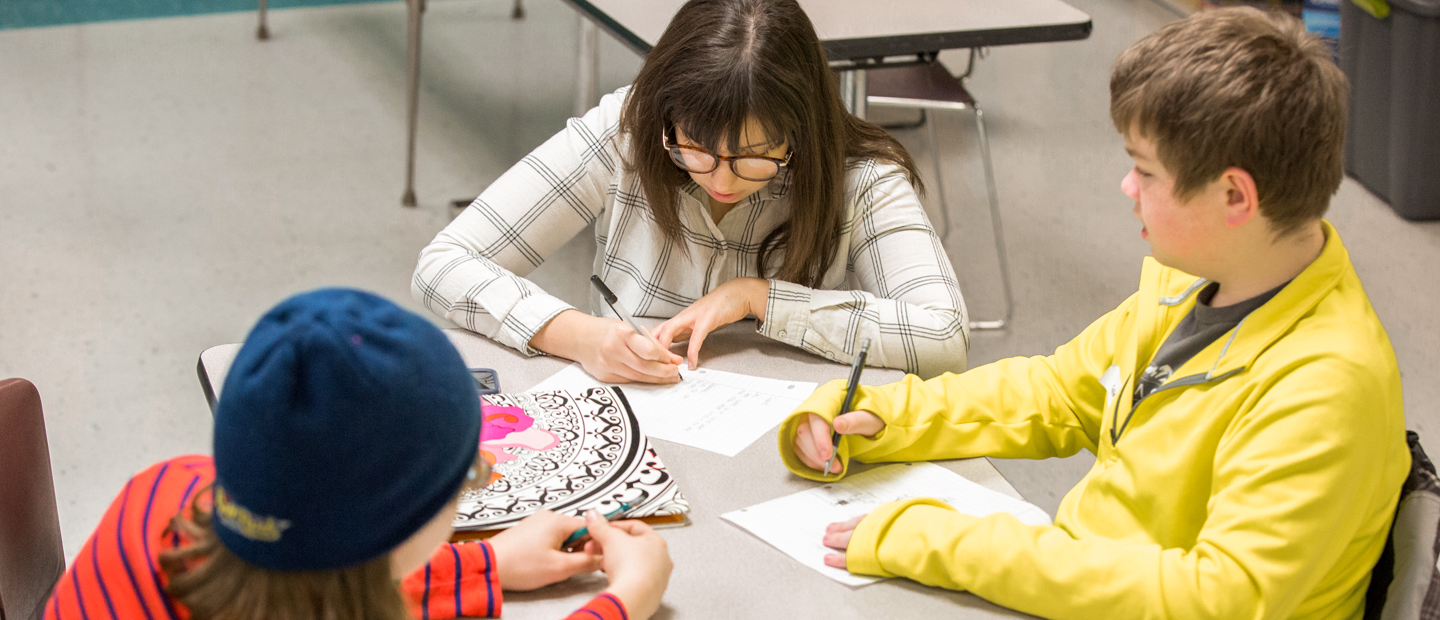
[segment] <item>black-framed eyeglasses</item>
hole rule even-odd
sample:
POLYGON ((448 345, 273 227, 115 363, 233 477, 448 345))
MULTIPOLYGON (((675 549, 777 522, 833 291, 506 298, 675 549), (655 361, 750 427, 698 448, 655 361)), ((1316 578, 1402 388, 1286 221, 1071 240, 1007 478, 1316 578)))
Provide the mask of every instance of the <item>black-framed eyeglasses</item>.
POLYGON ((662 130, 662 144, 672 160, 680 169, 699 174, 711 173, 718 168, 721 161, 728 161, 731 171, 739 178, 751 181, 768 181, 776 177, 782 168, 787 166, 793 154, 793 150, 786 153, 785 158, 779 158, 755 155, 723 156, 697 146, 671 144, 668 132, 662 130))

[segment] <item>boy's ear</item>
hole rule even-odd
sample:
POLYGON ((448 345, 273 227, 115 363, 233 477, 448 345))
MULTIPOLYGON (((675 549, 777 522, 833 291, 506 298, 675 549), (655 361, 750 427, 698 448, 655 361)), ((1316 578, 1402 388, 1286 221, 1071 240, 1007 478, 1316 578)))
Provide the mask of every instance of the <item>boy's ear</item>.
POLYGON ((1247 171, 1237 167, 1230 167, 1221 173, 1221 180, 1226 193, 1225 208, 1225 221, 1227 226, 1231 228, 1239 228, 1259 215, 1258 190, 1253 178, 1247 171))

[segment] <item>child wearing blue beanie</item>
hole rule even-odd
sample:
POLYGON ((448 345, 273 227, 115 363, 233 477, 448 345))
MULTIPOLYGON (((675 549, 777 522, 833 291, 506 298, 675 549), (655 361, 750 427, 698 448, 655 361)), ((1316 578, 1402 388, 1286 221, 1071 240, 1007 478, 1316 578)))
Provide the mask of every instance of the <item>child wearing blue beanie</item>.
POLYGON ((144 618, 250 620, 390 620, 501 615, 502 590, 531 590, 589 571, 605 570, 611 585, 570 618, 647 618, 657 610, 672 567, 663 538, 641 522, 608 523, 592 513, 581 519, 543 511, 484 543, 447 543, 460 491, 489 479, 488 465, 477 455, 482 422, 478 395, 463 361, 445 336, 428 322, 373 294, 348 289, 326 289, 294 296, 269 311, 254 327, 230 369, 215 412, 214 457, 186 456, 162 461, 131 479, 57 586, 45 610, 45 618, 144 618), (588 525, 592 539, 580 553, 564 553, 559 546, 573 532, 588 525))

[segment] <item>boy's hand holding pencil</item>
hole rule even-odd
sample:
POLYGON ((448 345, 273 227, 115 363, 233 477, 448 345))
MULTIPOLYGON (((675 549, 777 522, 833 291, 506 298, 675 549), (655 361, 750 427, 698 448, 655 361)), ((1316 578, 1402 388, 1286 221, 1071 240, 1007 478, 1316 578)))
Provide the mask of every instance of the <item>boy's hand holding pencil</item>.
POLYGON ((562 542, 575 531, 587 524, 583 518, 563 515, 547 510, 540 510, 490 539, 489 542, 497 558, 498 576, 502 589, 512 591, 528 591, 562 581, 574 575, 602 569, 602 557, 598 546, 590 545, 580 553, 567 553, 560 548, 562 542))
MULTIPOLYGON (((828 474, 839 474, 844 467, 835 454, 835 447, 832 443, 832 425, 819 415, 810 413, 805 422, 798 425, 794 445, 795 453, 805 465, 818 471, 823 471, 827 461, 832 462, 828 474)), ((835 417, 833 431, 841 435, 853 435, 872 436, 884 429, 885 423, 876 415, 867 411, 851 411, 835 417)))
POLYGON ((605 590, 622 600, 631 618, 648 618, 658 610, 673 566, 665 539, 643 522, 633 520, 609 522, 596 510, 586 512, 585 521, 591 540, 585 544, 600 553, 602 568, 611 582, 605 590))
POLYGON ((846 393, 835 418, 833 428, 821 417, 814 413, 808 414, 806 421, 798 425, 796 431, 795 452, 803 463, 827 476, 832 473, 839 474, 843 469, 843 463, 838 462, 837 453, 842 435, 851 434, 874 435, 884 428, 884 422, 872 413, 850 409, 855 396, 871 342, 871 338, 865 338, 852 362, 846 393))

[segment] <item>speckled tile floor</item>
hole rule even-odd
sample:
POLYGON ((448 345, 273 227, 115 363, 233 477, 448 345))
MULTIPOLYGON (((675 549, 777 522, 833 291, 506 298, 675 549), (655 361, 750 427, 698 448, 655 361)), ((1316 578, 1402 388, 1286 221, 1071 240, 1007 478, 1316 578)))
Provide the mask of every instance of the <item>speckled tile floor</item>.
MULTIPOLYGON (((449 0, 431 3, 426 20, 418 181, 419 209, 398 206, 403 181, 405 14, 400 2, 273 11, 271 42, 253 40, 254 14, 244 13, 0 31, 0 377, 29 377, 42 392, 67 553, 73 556, 127 476, 158 459, 209 450, 210 418, 195 377, 196 357, 207 346, 241 340, 260 312, 290 293, 327 284, 366 287, 411 306, 408 282, 417 252, 449 219, 448 200, 474 194, 561 126, 571 109, 576 15, 556 0, 529 0, 527 20, 510 21, 508 0, 449 0)), ((1133 292, 1146 248, 1117 185, 1130 164, 1108 120, 1108 68, 1120 49, 1176 16, 1147 0, 1070 0, 1094 18, 1094 35, 1087 41, 994 49, 971 83, 984 106, 992 141, 1017 302, 1013 330, 974 336, 971 362, 1048 352, 1133 292)), ((1405 223, 1352 181, 1344 183, 1331 212, 1395 346, 1404 376, 1409 422, 1431 446, 1440 446, 1440 315, 1440 224, 1405 223)), ((997 313, 999 290, 970 119, 964 112, 938 115, 948 197, 958 222, 948 241, 973 313, 997 313)), ((1086 455, 1051 461, 996 461, 1020 493, 1051 512, 1091 461, 1086 455)), ((534 276, 550 290, 580 301, 592 245, 582 234, 534 276)), ((602 86, 613 89, 633 78, 640 60, 609 39, 602 44, 602 86)), ((897 133, 927 171, 933 156, 921 131, 897 133)))

